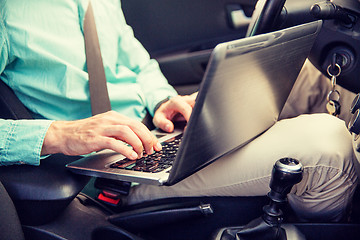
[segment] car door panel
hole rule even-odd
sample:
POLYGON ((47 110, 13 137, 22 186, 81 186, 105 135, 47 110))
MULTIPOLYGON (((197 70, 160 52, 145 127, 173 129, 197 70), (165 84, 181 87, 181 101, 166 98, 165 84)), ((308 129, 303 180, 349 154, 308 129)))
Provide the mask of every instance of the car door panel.
POLYGON ((160 65, 162 71, 169 81, 169 83, 175 87, 179 94, 183 95, 192 93, 198 89, 198 85, 201 81, 203 77, 209 59, 212 51, 212 49, 206 50, 173 54, 172 55, 159 57, 157 59, 160 65), (179 75, 179 70, 181 72, 179 75))
POLYGON ((186 94, 196 90, 203 77, 211 51, 218 43, 240 38, 245 35, 252 11, 257 0, 176 0, 122 0, 122 6, 127 22, 134 30, 134 34, 149 52, 152 57, 157 59, 164 74, 172 85, 177 89, 180 94, 186 94))

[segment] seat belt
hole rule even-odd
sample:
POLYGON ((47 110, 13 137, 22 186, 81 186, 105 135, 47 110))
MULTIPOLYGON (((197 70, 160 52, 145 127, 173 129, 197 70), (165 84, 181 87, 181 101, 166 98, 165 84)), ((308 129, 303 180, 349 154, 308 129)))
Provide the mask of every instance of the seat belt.
POLYGON ((87 67, 89 78, 89 87, 92 115, 103 113, 111 110, 111 106, 106 82, 106 78, 104 69, 96 27, 94 15, 91 3, 89 0, 88 8, 85 14, 84 23, 84 31, 85 47, 87 67))
MULTIPOLYGON (((88 9, 85 14, 84 23, 84 31, 85 47, 87 66, 89 78, 89 86, 92 115, 103 113, 111 110, 111 106, 106 82, 106 78, 102 59, 99 41, 97 33, 93 10, 92 8, 91 1, 89 1, 88 9)), ((152 117, 147 110, 146 115, 142 122, 150 129, 154 129, 155 127, 152 122, 152 117)))
MULTIPOLYGON (((103 113, 111 110, 111 106, 106 83, 106 78, 101 54, 99 41, 97 33, 93 10, 90 0, 89 3, 88 8, 85 14, 84 23, 84 31, 85 47, 87 66, 89 78, 89 86, 92 115, 103 113)), ((131 183, 123 181, 107 179, 97 177, 94 184, 96 188, 100 189, 101 191, 97 198, 99 201, 112 206, 121 206, 120 195, 127 195, 130 189, 131 183)), ((154 128, 150 114, 147 112, 146 116, 142 122, 150 128, 154 128)))
MULTIPOLYGON (((102 59, 99 41, 97 33, 94 15, 91 3, 89 0, 88 8, 85 14, 84 23, 84 34, 86 58, 89 80, 89 88, 91 105, 92 115, 103 113, 111 110, 111 106, 106 82, 106 78, 102 59)), ((103 203, 113 206, 121 205, 120 194, 128 195, 130 189, 131 183, 123 181, 107 179, 97 177, 94 184, 95 188, 97 188, 101 191, 97 197, 97 199, 103 203), (117 186, 114 188, 111 186, 117 186)))

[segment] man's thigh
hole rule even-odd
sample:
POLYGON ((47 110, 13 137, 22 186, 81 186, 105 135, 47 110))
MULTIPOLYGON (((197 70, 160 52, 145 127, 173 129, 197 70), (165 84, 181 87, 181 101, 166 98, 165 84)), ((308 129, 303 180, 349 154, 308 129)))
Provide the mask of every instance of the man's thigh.
POLYGON ((285 157, 290 157, 298 159, 307 169, 313 168, 320 165, 325 166, 343 171, 350 171, 353 167, 351 163, 353 155, 351 144, 351 137, 347 130, 344 122, 334 117, 327 114, 315 114, 311 115, 304 115, 291 119, 281 120, 266 132, 244 147, 225 156, 177 184, 169 187, 162 187, 146 185, 141 185, 133 188, 128 200, 130 204, 154 199, 171 197, 188 196, 252 196, 265 195, 269 190, 269 184, 272 167, 276 160, 285 157))

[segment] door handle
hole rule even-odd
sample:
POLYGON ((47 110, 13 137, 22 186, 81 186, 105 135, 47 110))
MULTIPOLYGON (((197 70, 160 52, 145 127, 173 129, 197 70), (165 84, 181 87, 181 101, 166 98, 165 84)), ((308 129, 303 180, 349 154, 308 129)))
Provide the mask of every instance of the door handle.
POLYGON ((251 19, 251 17, 246 16, 245 12, 239 4, 228 4, 226 7, 228 19, 229 19, 229 22, 232 28, 236 29, 240 28, 245 27, 250 23, 251 19))

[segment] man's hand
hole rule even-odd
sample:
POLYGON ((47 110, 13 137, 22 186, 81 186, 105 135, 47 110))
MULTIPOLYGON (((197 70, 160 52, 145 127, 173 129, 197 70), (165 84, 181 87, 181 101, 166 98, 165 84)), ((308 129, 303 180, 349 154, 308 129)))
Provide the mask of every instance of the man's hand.
POLYGON ((190 95, 184 96, 177 96, 172 98, 168 101, 162 104, 157 110, 154 115, 153 122, 155 126, 167 132, 171 132, 174 130, 174 126, 173 121, 179 121, 184 120, 188 121, 195 103, 196 95, 197 97, 197 92, 190 95))
POLYGON ((157 151, 161 150, 161 145, 153 134, 140 122, 131 119, 113 111, 104 113, 85 119, 73 121, 56 121, 51 124, 46 134, 43 145, 42 151, 42 155, 57 153, 62 153, 68 155, 82 155, 97 151, 104 149, 110 149, 120 153, 131 159, 136 159, 142 157, 144 149, 147 154, 151 154, 153 150, 157 151), (132 148, 124 144, 124 142, 132 146, 132 148))

